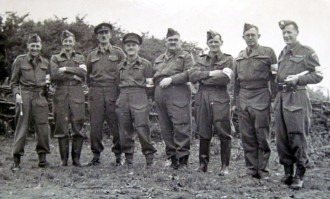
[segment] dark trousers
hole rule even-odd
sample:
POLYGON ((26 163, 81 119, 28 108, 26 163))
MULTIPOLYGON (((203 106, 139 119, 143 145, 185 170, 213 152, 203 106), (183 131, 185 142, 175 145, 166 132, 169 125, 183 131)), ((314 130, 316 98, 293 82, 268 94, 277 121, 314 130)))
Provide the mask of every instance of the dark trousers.
POLYGON ((119 129, 122 152, 126 154, 134 154, 134 146, 136 133, 138 137, 141 145, 143 155, 151 154, 156 152, 156 150, 151 143, 150 131, 148 121, 149 114, 148 105, 148 101, 145 89, 141 89, 141 91, 136 92, 136 91, 124 93, 123 92, 120 94, 116 104, 117 106, 116 112, 118 117, 119 125, 119 129))
POLYGON ((190 148, 191 126, 191 114, 190 101, 191 95, 188 86, 184 84, 185 85, 171 85, 166 88, 162 88, 157 85, 155 89, 155 98, 159 121, 161 129, 162 137, 165 142, 166 148, 166 155, 168 159, 174 156, 180 158, 186 156, 190 154, 190 148))
POLYGON ((91 129, 90 137, 91 145, 91 149, 93 153, 99 154, 105 149, 102 143, 103 135, 103 126, 105 120, 109 126, 111 133, 113 137, 113 144, 112 151, 116 154, 121 154, 120 139, 119 140, 118 122, 117 117, 115 111, 115 103, 117 99, 118 94, 118 90, 116 86, 112 87, 90 87, 89 94, 90 121, 91 129))

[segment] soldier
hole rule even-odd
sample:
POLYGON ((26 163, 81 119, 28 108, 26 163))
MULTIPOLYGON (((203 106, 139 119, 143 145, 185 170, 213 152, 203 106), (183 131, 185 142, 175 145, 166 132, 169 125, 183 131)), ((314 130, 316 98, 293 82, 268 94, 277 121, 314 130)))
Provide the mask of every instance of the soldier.
POLYGON ((28 37, 27 45, 28 53, 17 57, 13 64, 13 70, 10 83, 16 100, 16 107, 17 123, 15 133, 13 151, 14 164, 11 170, 15 171, 20 169, 20 162, 21 158, 24 154, 24 148, 29 127, 30 121, 36 133, 37 143, 36 150, 39 157, 38 167, 44 167, 48 166, 48 162, 46 160, 46 154, 50 154, 49 139, 50 130, 48 120, 49 109, 48 108, 48 103, 45 97, 46 76, 49 74, 49 61, 40 55, 42 47, 41 39, 37 34, 33 34, 28 37))
POLYGON ((210 156, 210 143, 213 136, 213 132, 212 125, 218 134, 221 141, 221 155, 222 167, 219 175, 224 175, 228 174, 228 169, 230 157, 231 144, 230 109, 230 98, 227 90, 227 86, 230 82, 233 65, 233 57, 230 55, 222 53, 220 49, 223 43, 221 36, 219 33, 210 30, 207 33, 207 44, 209 48, 209 53, 201 55, 194 66, 189 72, 190 81, 193 83, 199 82, 199 88, 195 100, 196 120, 200 139, 199 158, 200 166, 198 170, 200 171, 207 172, 208 164, 210 156))
POLYGON ((154 154, 156 151, 151 142, 150 131, 148 123, 149 112, 148 107, 148 98, 146 89, 153 89, 152 84, 153 70, 152 65, 148 60, 141 58, 138 54, 143 39, 137 34, 133 33, 129 33, 124 35, 123 39, 124 49, 128 57, 119 64, 119 81, 120 94, 116 103, 116 111, 119 123, 120 138, 122 151, 125 155, 126 160, 125 164, 129 166, 133 164, 134 145, 136 134, 137 133, 141 145, 142 151, 146 158, 146 168, 150 168, 153 163, 154 154))
POLYGON ((280 164, 284 165, 285 176, 282 178, 282 182, 290 186, 294 189, 298 189, 303 187, 303 179, 306 169, 306 165, 308 161, 306 136, 308 135, 310 125, 311 105, 306 87, 307 84, 315 84, 321 82, 323 76, 317 55, 310 47, 302 45, 297 41, 299 30, 297 25, 294 21, 288 20, 282 20, 279 24, 286 46, 280 53, 277 76, 277 84, 278 92, 274 101, 275 119, 275 127, 277 146, 279 156, 280 164), (297 166, 294 173, 294 163, 297 166))
POLYGON ((84 103, 85 99, 82 87, 82 84, 85 80, 86 70, 85 59, 83 55, 74 50, 75 42, 75 36, 67 30, 64 30, 61 35, 62 49, 60 53, 56 54, 51 57, 51 81, 55 84, 56 88, 53 98, 53 105, 55 125, 54 137, 58 138, 59 146, 59 150, 63 166, 68 166, 69 150, 69 126, 71 123, 72 135, 71 133, 72 141, 72 151, 71 149, 72 162, 74 166, 81 166, 80 161, 80 156, 84 138, 85 136, 83 129, 85 114, 85 105, 84 103))
POLYGON ((192 55, 181 48, 180 34, 176 31, 170 28, 169 27, 166 37, 165 45, 167 49, 165 53, 160 55, 155 61, 154 66, 155 100, 158 113, 162 136, 165 142, 166 148, 166 157, 172 161, 171 167, 175 169, 179 169, 179 166, 186 167, 188 163, 188 159, 190 152, 191 122, 191 113, 190 106, 191 94, 189 86, 187 85, 188 79, 188 70, 193 66, 194 62, 192 55))
MULTIPOLYGON (((258 39, 261 38, 257 27, 250 24, 244 24, 243 38, 247 45, 246 49, 240 52, 234 63, 234 105, 237 102, 239 113, 239 131, 240 131, 247 169, 246 172, 250 176, 258 178, 266 178, 270 176, 267 167, 271 151, 269 144, 270 134, 270 106, 272 96, 270 90, 270 83, 275 81, 272 73, 272 69, 276 64, 277 60, 274 52, 271 48, 262 46, 258 44, 258 39)), ((237 107, 233 106, 233 111, 237 107)))
POLYGON ((113 46, 110 44, 112 25, 108 23, 101 23, 94 28, 94 32, 97 36, 99 46, 90 52, 87 58, 87 84, 89 87, 89 100, 90 114, 91 134, 90 132, 91 149, 93 153, 93 158, 88 165, 96 165, 100 164, 100 153, 103 151, 104 147, 102 143, 103 124, 106 119, 113 137, 113 145, 112 150, 115 154, 116 158, 116 165, 121 165, 121 151, 118 127, 118 122, 115 111, 115 105, 118 95, 118 64, 125 58, 125 54, 119 47, 113 46))

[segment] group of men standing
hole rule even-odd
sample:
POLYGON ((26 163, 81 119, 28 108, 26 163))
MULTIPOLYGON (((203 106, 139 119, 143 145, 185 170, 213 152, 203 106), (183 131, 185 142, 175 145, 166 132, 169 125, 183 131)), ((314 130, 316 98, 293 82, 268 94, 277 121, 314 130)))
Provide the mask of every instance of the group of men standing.
POLYGON ((101 23, 94 29, 99 45, 89 53, 86 60, 84 56, 74 50, 75 36, 67 30, 63 31, 61 36, 62 48, 61 52, 52 56, 50 63, 39 54, 42 46, 40 37, 35 34, 29 37, 27 44, 28 54, 19 56, 14 62, 11 84, 17 104, 17 124, 15 132, 13 153, 14 161, 13 170, 19 170, 21 157, 24 153, 26 136, 31 120, 37 136, 37 152, 39 156, 39 167, 47 166, 46 156, 49 152, 49 139, 48 108, 44 89, 48 73, 56 89, 53 100, 55 127, 54 135, 58 140, 62 165, 67 167, 69 156, 69 138, 72 137, 71 157, 73 166, 81 166, 80 156, 85 135, 84 129, 85 109, 82 85, 85 81, 89 88, 90 125, 90 140, 93 157, 88 166, 101 164, 103 124, 106 121, 113 136, 113 145, 112 150, 116 158, 116 165, 122 165, 122 153, 125 157, 125 164, 131 168, 133 164, 135 136, 138 136, 143 154, 146 159, 146 168, 152 167, 156 150, 151 141, 148 120, 149 113, 148 98, 154 98, 158 114, 162 137, 165 142, 166 158, 171 160, 171 168, 176 169, 187 167, 190 153, 191 125, 191 83, 198 83, 198 91, 195 98, 195 116, 199 138, 199 171, 207 173, 210 156, 210 145, 212 137, 217 133, 221 146, 221 161, 222 165, 219 175, 227 175, 231 150, 231 111, 238 109, 239 125, 248 175, 258 178, 266 178, 270 176, 267 167, 270 155, 269 139, 271 102, 275 92, 269 88, 278 88, 274 104, 276 140, 280 161, 284 166, 285 175, 281 181, 293 188, 301 188, 308 158, 306 137, 308 133, 311 108, 305 85, 319 83, 323 76, 319 69, 320 65, 315 53, 311 48, 301 45, 296 39, 299 32, 297 24, 292 21, 286 20, 279 23, 286 46, 281 53, 278 62, 274 51, 270 48, 259 45, 258 40, 260 36, 258 27, 250 24, 244 24, 243 37, 248 47, 239 53, 236 59, 220 50, 223 43, 221 35, 214 31, 207 31, 207 43, 210 53, 200 55, 195 63, 191 53, 181 48, 181 40, 179 32, 169 28, 165 40, 166 52, 157 57, 153 65, 147 60, 138 55, 143 39, 136 33, 125 34, 122 40, 124 50, 110 44, 112 25, 107 23, 101 23), (233 97, 232 108, 229 93, 230 83, 232 83, 233 97))

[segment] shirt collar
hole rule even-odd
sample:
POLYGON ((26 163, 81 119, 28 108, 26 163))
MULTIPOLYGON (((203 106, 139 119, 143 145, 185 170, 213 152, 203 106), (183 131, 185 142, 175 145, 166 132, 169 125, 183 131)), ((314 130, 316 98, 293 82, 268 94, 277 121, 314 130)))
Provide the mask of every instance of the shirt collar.
POLYGON ((98 47, 98 52, 102 52, 102 48, 103 49, 105 53, 105 51, 111 52, 112 48, 112 46, 110 43, 109 45, 103 48, 100 44, 98 47))
MULTIPOLYGON (((220 59, 223 54, 221 50, 219 50, 216 54, 212 55, 218 59, 220 59)), ((206 55, 211 58, 212 56, 210 53, 210 52, 206 55)))
POLYGON ((29 54, 31 53, 27 53, 27 56, 26 56, 29 62, 30 61, 34 59, 36 59, 40 61, 41 60, 41 56, 39 54, 37 57, 33 57, 29 54))

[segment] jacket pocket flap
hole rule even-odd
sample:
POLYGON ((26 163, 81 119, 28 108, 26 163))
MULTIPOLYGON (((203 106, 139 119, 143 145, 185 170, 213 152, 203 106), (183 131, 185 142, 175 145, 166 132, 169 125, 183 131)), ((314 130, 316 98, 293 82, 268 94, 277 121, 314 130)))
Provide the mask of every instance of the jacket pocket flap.
POLYGON ((214 99, 215 102, 224 103, 228 102, 231 100, 227 98, 220 98, 218 99, 214 99))
POLYGON ((188 105, 190 103, 187 101, 174 101, 172 102, 175 106, 183 108, 184 107, 188 105))
POLYGON ((302 57, 291 57, 290 60, 296 63, 298 63, 304 60, 304 58, 302 57))
POLYGON ((300 110, 304 109, 302 108, 304 107, 296 106, 287 106, 283 108, 288 111, 293 112, 300 110))
POLYGON ((260 111, 264 110, 269 107, 269 104, 257 104, 252 107, 252 108, 260 111))

